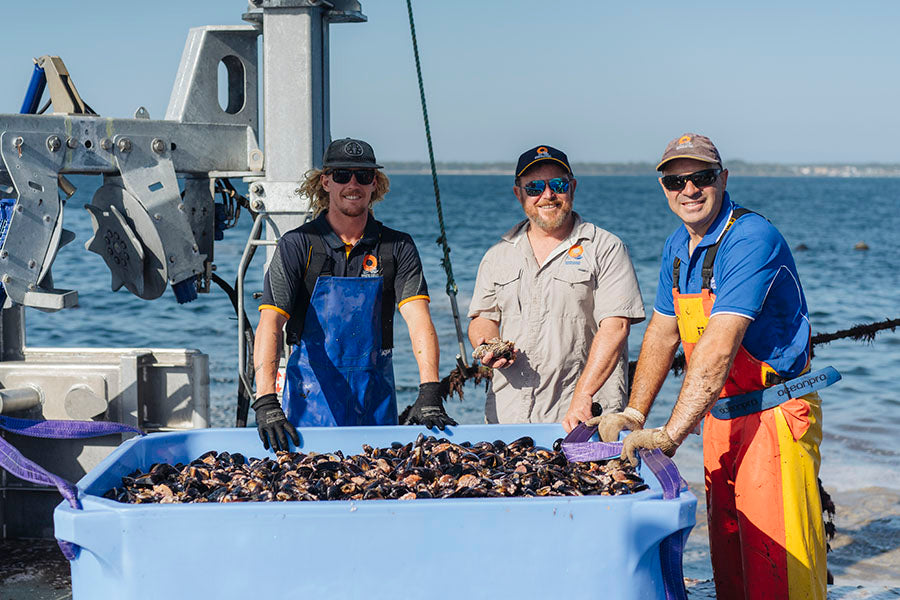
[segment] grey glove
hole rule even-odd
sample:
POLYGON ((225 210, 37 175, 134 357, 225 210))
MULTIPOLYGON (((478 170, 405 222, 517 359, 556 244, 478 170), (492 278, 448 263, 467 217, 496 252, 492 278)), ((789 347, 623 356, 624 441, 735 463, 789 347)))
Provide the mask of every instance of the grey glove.
POLYGON ((643 428, 645 417, 640 411, 630 407, 626 407, 623 412, 617 413, 603 414, 588 420, 584 424, 590 427, 597 426, 600 439, 605 442, 613 442, 618 441, 619 433, 624 430, 637 431, 643 428))
POLYGON ((623 456, 628 459, 631 464, 636 466, 638 464, 637 451, 641 449, 646 449, 651 450, 658 447, 665 454, 670 457, 674 455, 679 445, 673 441, 666 432, 664 427, 656 429, 635 431, 629 434, 623 441, 623 456))

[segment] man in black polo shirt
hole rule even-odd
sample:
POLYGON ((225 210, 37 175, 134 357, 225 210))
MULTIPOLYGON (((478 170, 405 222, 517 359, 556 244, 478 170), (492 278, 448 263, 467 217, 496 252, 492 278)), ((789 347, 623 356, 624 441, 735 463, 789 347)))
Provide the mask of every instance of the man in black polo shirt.
POLYGON ((309 171, 302 187, 317 218, 282 236, 267 271, 255 341, 257 399, 254 403, 259 434, 266 448, 288 449, 287 436, 299 443, 294 426, 335 426, 397 424, 397 410, 391 354, 393 343, 392 322, 396 305, 407 324, 420 375, 419 395, 406 423, 440 427, 457 423, 446 414, 438 389, 439 346, 429 310, 429 298, 418 252, 410 235, 384 227, 372 214, 370 208, 388 192, 389 182, 376 163, 372 147, 364 141, 347 138, 332 142, 325 152, 322 170, 309 171), (285 328, 292 351, 287 363, 282 408, 275 393, 275 382, 285 328))

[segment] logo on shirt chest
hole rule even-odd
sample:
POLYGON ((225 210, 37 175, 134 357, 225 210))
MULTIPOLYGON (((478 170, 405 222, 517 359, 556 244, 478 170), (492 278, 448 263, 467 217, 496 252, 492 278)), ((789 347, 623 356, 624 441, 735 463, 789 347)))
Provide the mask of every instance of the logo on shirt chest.
POLYGON ((581 264, 582 259, 584 250, 582 244, 577 243, 569 248, 564 264, 569 265, 577 265, 581 264))
POLYGON ((367 254, 363 260, 363 268, 361 276, 366 277, 370 277, 379 276, 378 267, 378 262, 377 257, 371 254, 367 254))

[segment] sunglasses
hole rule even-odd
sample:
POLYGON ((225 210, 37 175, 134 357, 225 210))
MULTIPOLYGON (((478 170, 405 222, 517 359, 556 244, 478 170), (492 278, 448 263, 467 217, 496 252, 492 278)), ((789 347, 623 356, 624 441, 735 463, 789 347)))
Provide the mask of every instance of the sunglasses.
POLYGON ((355 176, 357 182, 361 185, 370 185, 375 179, 375 169, 334 169, 329 173, 335 183, 342 184, 346 184, 350 182, 351 178, 355 176))
POLYGON ((684 189, 689 180, 697 188, 705 187, 714 184, 722 169, 712 168, 685 175, 666 175, 661 178, 662 185, 669 191, 680 191, 684 189))
POLYGON ((553 178, 548 180, 534 180, 525 184, 522 188, 528 196, 535 197, 542 195, 548 185, 553 193, 564 194, 569 192, 571 179, 567 178, 553 178))

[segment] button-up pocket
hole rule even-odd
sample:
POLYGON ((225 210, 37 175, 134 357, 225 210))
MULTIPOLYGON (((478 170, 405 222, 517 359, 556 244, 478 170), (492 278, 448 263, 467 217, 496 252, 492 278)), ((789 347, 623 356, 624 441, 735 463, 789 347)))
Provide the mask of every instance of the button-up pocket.
POLYGON ((496 287, 497 300, 501 313, 514 314, 520 314, 522 309, 521 307, 520 290, 522 274, 522 269, 510 269, 508 270, 500 271, 497 276, 496 287))
POLYGON ((594 286, 592 273, 587 269, 575 267, 564 266, 554 273, 554 288, 547 300, 554 303, 562 308, 562 314, 582 317, 591 315, 593 311, 593 300, 594 286))

